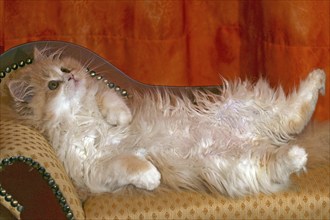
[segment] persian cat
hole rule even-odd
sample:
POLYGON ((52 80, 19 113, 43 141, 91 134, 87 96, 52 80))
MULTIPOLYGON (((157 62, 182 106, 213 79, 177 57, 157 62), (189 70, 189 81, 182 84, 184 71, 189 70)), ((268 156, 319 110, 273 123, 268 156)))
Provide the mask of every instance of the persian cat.
POLYGON ((274 91, 263 78, 254 84, 247 81, 228 82, 224 80, 224 86, 216 93, 206 91, 192 90, 189 94, 185 92, 176 93, 165 89, 156 89, 142 92, 130 91, 132 98, 124 98, 113 89, 109 89, 105 83, 95 80, 86 73, 86 66, 69 57, 63 57, 60 52, 48 55, 36 49, 33 64, 18 70, 15 76, 7 81, 7 91, 13 102, 13 107, 24 121, 42 132, 56 151, 57 155, 77 187, 90 193, 114 192, 128 185, 147 190, 154 190, 160 185, 177 190, 186 189, 220 193, 233 197, 262 192, 271 193, 285 189, 290 184, 290 175, 304 170, 307 160, 307 153, 303 147, 288 143, 291 139, 302 131, 311 118, 317 102, 319 93, 325 93, 325 73, 321 70, 313 70, 303 82, 298 89, 287 96, 280 87, 274 91))

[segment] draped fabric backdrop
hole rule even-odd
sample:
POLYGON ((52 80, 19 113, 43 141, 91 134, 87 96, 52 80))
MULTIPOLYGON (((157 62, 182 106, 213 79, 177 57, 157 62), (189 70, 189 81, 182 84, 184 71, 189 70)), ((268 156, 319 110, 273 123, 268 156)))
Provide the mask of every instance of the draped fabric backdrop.
POLYGON ((220 0, 216 1, 172 0, 100 1, 102 0, 79 1, 61 0, 55 1, 33 0, 1 0, 0 5, 0 53, 14 46, 31 41, 44 40, 60 40, 72 42, 84 46, 97 53, 135 79, 148 84, 169 85, 215 85, 221 83, 219 75, 229 79, 241 77, 255 80, 259 75, 269 79, 273 86, 281 83, 287 92, 314 68, 322 68, 326 70, 328 78, 325 98, 321 96, 314 118, 320 120, 329 120, 330 74, 330 36, 330 0, 307 0, 303 1, 267 0, 262 1, 254 0, 220 0))

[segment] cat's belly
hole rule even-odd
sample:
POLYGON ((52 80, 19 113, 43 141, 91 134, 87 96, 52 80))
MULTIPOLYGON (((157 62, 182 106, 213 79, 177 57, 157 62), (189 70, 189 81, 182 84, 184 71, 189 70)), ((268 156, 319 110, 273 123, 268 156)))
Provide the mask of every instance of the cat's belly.
POLYGON ((147 123, 149 118, 144 118, 137 127, 141 129, 135 134, 129 137, 131 143, 138 147, 143 148, 156 154, 162 154, 171 155, 180 158, 194 157, 197 159, 201 157, 206 157, 212 155, 217 155, 221 156, 230 155, 230 156, 237 155, 246 151, 248 146, 252 143, 255 137, 252 132, 248 131, 245 127, 245 125, 239 126, 232 126, 227 123, 216 122, 211 120, 206 121, 185 119, 178 119, 170 124, 167 118, 158 118, 157 123, 147 123))

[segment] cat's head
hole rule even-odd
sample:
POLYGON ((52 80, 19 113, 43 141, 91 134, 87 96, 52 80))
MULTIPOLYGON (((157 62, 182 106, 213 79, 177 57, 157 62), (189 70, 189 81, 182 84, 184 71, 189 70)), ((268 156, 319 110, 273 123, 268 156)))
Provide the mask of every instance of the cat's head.
POLYGON ((34 55, 34 59, 33 63, 17 70, 14 77, 7 82, 8 89, 13 101, 15 110, 22 116, 28 117, 32 117, 36 119, 48 119, 54 115, 63 113, 69 106, 72 100, 79 99, 84 95, 86 81, 84 76, 85 72, 85 68, 77 61, 71 58, 61 58, 61 53, 57 52, 50 55, 47 55, 35 48, 34 55))

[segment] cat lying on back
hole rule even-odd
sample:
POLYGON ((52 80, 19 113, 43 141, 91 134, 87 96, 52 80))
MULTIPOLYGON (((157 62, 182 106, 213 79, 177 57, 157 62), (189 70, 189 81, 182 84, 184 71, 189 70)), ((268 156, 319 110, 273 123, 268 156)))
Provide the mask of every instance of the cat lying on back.
POLYGON ((25 122, 38 129, 47 137, 77 187, 92 193, 113 192, 127 185, 133 185, 139 188, 150 190, 157 188, 161 183, 170 188, 198 190, 217 192, 234 197, 261 192, 272 193, 285 189, 289 184, 290 175, 304 170, 307 160, 307 154, 301 146, 287 144, 289 140, 302 131, 311 118, 317 102, 319 92, 325 93, 325 73, 321 70, 315 70, 301 83, 300 88, 289 96, 285 95, 282 89, 272 90, 264 80, 259 80, 255 85, 248 82, 225 83, 220 95, 207 92, 193 92, 193 100, 185 94, 175 95, 172 91, 162 92, 156 90, 142 93, 131 91, 133 98, 125 99, 115 91, 107 87, 105 83, 95 80, 86 73, 86 66, 71 58, 63 58, 57 53, 47 56, 36 49, 33 64, 17 70, 14 77, 7 82, 8 90, 13 102, 13 107, 25 122))

